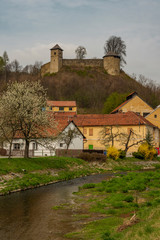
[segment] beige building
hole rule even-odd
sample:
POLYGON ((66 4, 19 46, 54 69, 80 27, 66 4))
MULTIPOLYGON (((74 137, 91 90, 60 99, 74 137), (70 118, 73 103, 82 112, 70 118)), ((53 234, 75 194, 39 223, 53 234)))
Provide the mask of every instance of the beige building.
POLYGON ((125 113, 126 112, 131 111, 135 112, 140 115, 144 117, 145 117, 154 110, 153 109, 153 108, 147 104, 144 100, 140 98, 136 92, 134 92, 132 93, 126 97, 126 101, 124 102, 111 112, 111 114, 113 114, 121 112, 125 113))
POLYGON ((102 58, 104 59, 63 59, 63 49, 57 44, 52 48, 50 50, 50 62, 46 63, 47 64, 42 65, 41 70, 41 75, 43 76, 46 74, 52 74, 60 71, 60 69, 64 66, 76 66, 81 67, 79 66, 86 67, 99 67, 103 68, 111 75, 118 75, 120 72, 120 56, 113 53, 109 53, 102 58))

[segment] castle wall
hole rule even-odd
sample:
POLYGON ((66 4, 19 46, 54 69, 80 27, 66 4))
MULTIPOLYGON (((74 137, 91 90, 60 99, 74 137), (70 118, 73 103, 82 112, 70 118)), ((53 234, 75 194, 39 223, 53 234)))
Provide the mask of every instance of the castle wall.
POLYGON ((82 66, 99 67, 103 67, 103 59, 63 59, 63 66, 78 66, 76 67, 82 66))
POLYGON ((50 72, 50 62, 47 63, 41 66, 41 74, 42 76, 45 75, 45 74, 50 72))

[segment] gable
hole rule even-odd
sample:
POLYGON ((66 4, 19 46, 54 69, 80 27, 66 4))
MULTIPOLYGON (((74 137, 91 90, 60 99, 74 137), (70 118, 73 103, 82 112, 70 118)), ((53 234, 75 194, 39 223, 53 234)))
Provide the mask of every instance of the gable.
POLYGON ((141 116, 145 116, 144 115, 153 111, 153 108, 150 106, 138 96, 137 95, 135 96, 124 104, 119 110, 121 110, 123 112, 132 111, 137 113, 141 115, 141 116))
POLYGON ((150 114, 146 116, 146 119, 159 128, 160 128, 160 106, 157 107, 157 108, 153 110, 150 114))

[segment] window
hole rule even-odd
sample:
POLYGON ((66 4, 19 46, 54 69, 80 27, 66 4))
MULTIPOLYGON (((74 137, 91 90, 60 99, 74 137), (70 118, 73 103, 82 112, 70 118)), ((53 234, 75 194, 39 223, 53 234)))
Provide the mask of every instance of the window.
POLYGON ((60 112, 61 111, 64 111, 64 107, 59 107, 60 112))
POLYGON ((63 143, 60 143, 60 147, 63 147, 63 143))
POLYGON ((143 117, 146 117, 149 113, 148 112, 144 112, 143 115, 143 117))
POLYGON ((154 118, 157 118, 157 115, 155 113, 154 118))
POLYGON ((93 128, 90 128, 89 131, 89 136, 93 136, 93 128))
POLYGON ((34 142, 32 146, 33 146, 33 150, 38 150, 38 143, 34 142))
POLYGON ((84 135, 85 134, 87 134, 87 129, 85 127, 83 130, 84 135))
POLYGON ((50 105, 49 110, 52 110, 52 106, 51 107, 50 105))
POLYGON ((72 111, 72 107, 69 107, 69 111, 72 111))
POLYGON ((93 150, 93 145, 89 145, 89 150, 93 150))
POLYGON ((54 55, 56 55, 56 52, 54 52, 54 55))
POLYGON ((20 144, 18 143, 14 143, 13 145, 13 149, 16 150, 20 150, 20 144))

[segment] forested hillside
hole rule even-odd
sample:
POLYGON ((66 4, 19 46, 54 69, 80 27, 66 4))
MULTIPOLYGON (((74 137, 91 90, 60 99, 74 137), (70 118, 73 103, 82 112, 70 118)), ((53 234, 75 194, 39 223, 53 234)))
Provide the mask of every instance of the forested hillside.
POLYGON ((122 70, 119 76, 112 76, 108 74, 105 70, 101 68, 83 67, 78 68, 76 67, 62 67, 62 69, 57 73, 41 77, 37 69, 29 73, 27 72, 21 71, 0 72, 0 91, 2 92, 6 87, 9 82, 14 81, 22 81, 26 79, 29 81, 35 81, 39 79, 43 85, 47 90, 48 95, 48 99, 53 100, 77 100, 78 109, 79 113, 102 113, 103 107, 106 100, 108 96, 114 92, 128 94, 134 91, 136 91, 142 99, 143 99, 153 107, 155 107, 160 104, 160 87, 154 84, 153 81, 149 80, 142 76, 139 77, 137 81, 126 74, 122 70))

